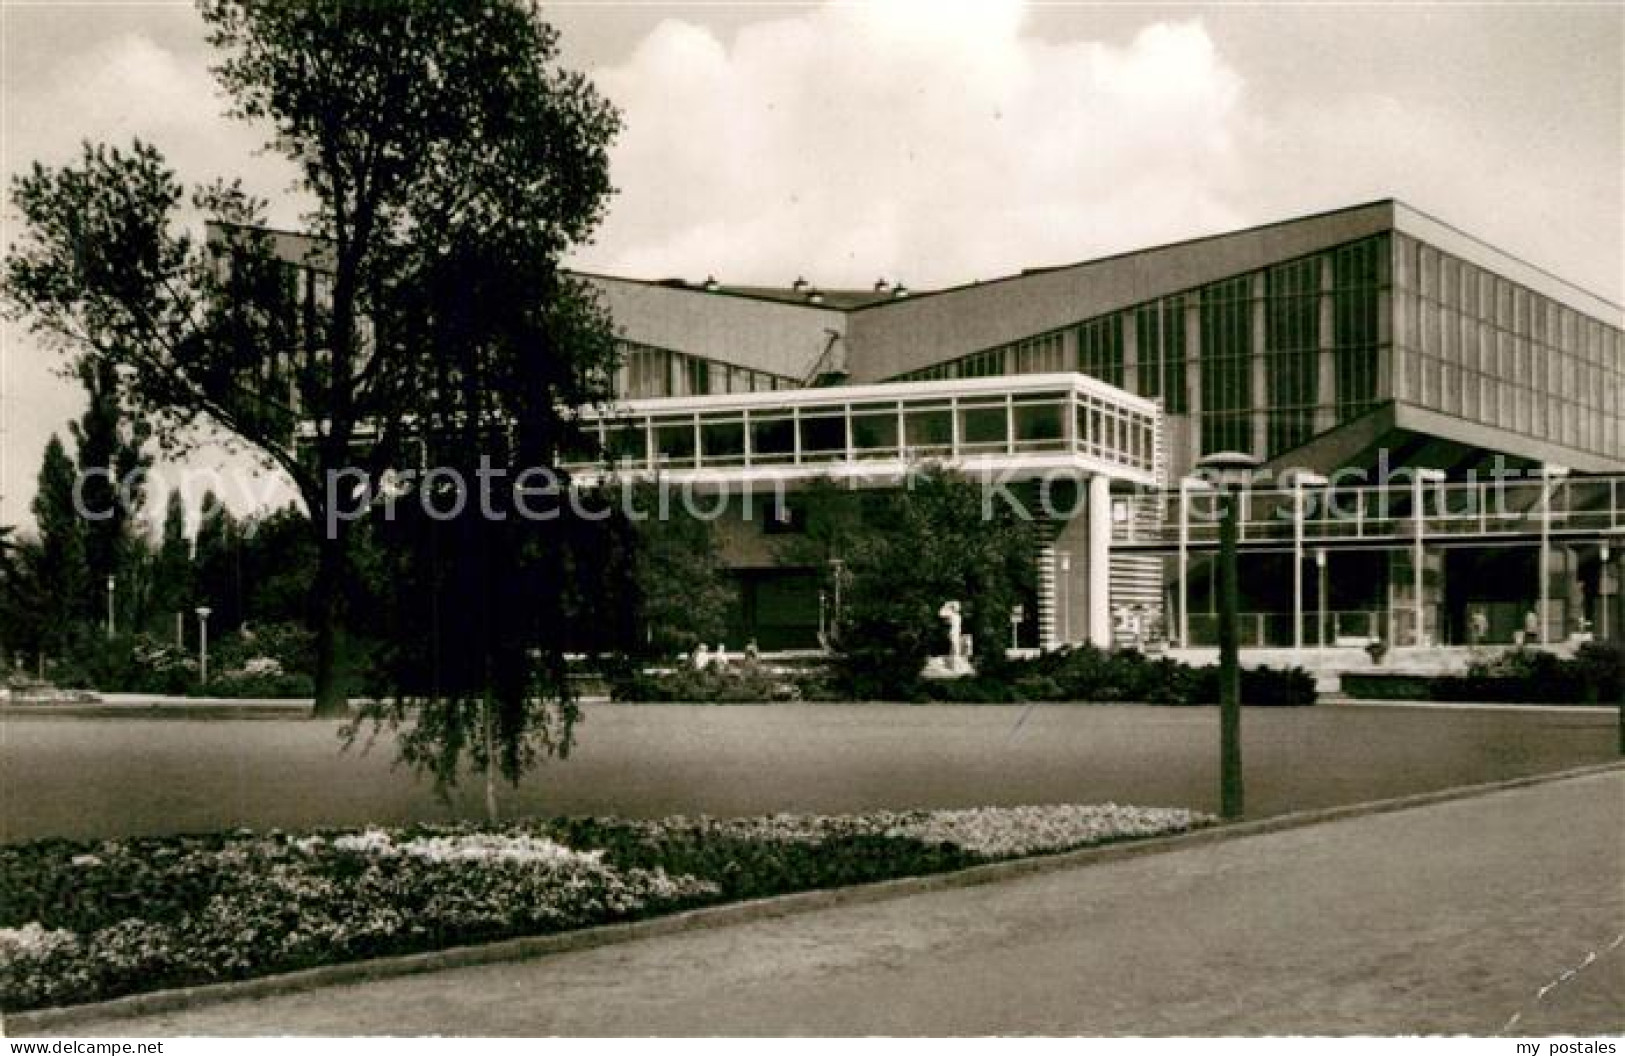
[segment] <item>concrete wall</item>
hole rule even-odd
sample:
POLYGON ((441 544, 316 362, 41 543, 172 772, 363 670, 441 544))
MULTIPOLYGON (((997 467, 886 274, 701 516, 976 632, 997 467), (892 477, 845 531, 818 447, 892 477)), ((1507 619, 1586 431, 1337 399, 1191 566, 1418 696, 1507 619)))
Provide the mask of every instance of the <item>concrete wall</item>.
POLYGON ((583 276, 601 290, 621 336, 630 341, 682 352, 797 379, 808 376, 834 336, 845 335, 848 314, 837 310, 657 284, 600 276, 583 276))

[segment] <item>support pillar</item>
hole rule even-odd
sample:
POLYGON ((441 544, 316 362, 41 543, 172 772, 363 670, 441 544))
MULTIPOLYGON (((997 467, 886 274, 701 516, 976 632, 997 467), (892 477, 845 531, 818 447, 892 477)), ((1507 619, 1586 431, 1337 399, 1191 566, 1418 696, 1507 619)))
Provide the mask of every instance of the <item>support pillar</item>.
POLYGON ((1052 650, 1060 644, 1056 632, 1056 582, 1057 560, 1055 537, 1055 527, 1052 522, 1044 521, 1038 524, 1040 538, 1036 558, 1037 602, 1037 615, 1039 646, 1041 650, 1052 650))
POLYGON ((1112 629, 1110 611, 1110 541, 1112 522, 1110 482, 1107 477, 1097 474, 1089 479, 1087 509, 1087 553, 1085 558, 1088 580, 1087 603, 1087 640, 1102 650, 1112 645, 1112 629))

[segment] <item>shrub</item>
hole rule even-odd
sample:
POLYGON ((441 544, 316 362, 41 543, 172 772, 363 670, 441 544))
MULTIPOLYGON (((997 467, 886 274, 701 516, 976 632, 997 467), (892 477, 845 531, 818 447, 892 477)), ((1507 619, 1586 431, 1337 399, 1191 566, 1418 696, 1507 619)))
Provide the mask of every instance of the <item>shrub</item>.
POLYGON ((685 666, 664 674, 630 670, 614 677, 611 691, 612 699, 619 701, 712 703, 737 703, 797 700, 802 698, 801 690, 795 679, 776 674, 758 665, 747 663, 719 668, 715 666, 700 670, 685 666))
MULTIPOLYGON (((623 701, 761 702, 781 699, 933 701, 970 704, 998 704, 1030 701, 1188 705, 1214 704, 1218 699, 1218 668, 1192 668, 1165 657, 1149 657, 1135 650, 1107 651, 1085 645, 1007 663, 997 670, 956 679, 926 679, 917 675, 898 682, 892 692, 864 692, 871 684, 852 680, 848 669, 827 682, 815 673, 795 676, 757 677, 742 669, 721 672, 681 670, 667 674, 641 674, 623 677, 615 685, 614 698, 623 701)), ((1314 678, 1302 669, 1253 668, 1242 670, 1242 702, 1258 706, 1301 706, 1316 703, 1314 678)))
POLYGON ((1460 702, 1580 704, 1611 703, 1619 699, 1622 674, 1625 670, 1625 647, 1617 643, 1586 643, 1570 659, 1543 650, 1517 649, 1473 661, 1465 675, 1441 676, 1344 675, 1342 681, 1343 691, 1353 697, 1367 699, 1403 699, 1460 702))

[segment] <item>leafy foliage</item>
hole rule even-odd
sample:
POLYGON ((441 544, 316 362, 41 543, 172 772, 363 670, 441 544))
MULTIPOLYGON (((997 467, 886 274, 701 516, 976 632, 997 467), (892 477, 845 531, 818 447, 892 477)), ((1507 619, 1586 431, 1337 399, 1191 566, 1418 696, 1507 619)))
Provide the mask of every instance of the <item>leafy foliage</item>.
MULTIPOLYGON (((23 234, 5 259, 5 294, 11 314, 72 355, 109 364, 126 396, 176 445, 200 419, 226 429, 284 471, 301 492, 319 553, 311 588, 319 713, 342 709, 337 676, 342 595, 349 577, 350 521, 334 517, 328 483, 354 463, 370 481, 399 463, 416 433, 444 425, 432 402, 461 381, 440 368, 439 354, 475 312, 491 314, 490 331, 510 360, 535 359, 520 372, 570 374, 604 367, 596 310, 555 271, 559 254, 589 237, 610 192, 606 153, 620 118, 581 76, 556 69, 557 35, 524 0, 411 0, 398 4, 265 4, 243 0, 201 0, 200 10, 220 59, 214 69, 235 116, 266 127, 269 148, 295 162, 311 202, 304 238, 264 231, 264 206, 227 182, 186 191, 154 146, 137 141, 127 149, 87 143, 77 163, 54 169, 37 164, 11 187, 23 234), (211 221, 211 235, 201 239, 179 222, 185 203, 211 221), (295 279, 302 267, 323 276, 301 296, 295 279), (551 342, 516 339, 545 321, 551 342), (294 441, 301 420, 316 430, 307 444, 294 441), (573 339, 585 335, 590 346, 578 357, 573 339)), ((519 381, 517 373, 486 369, 481 382, 519 381)), ((542 425, 556 425, 559 414, 537 403, 542 425)), ((565 386, 547 386, 537 399, 572 394, 565 386)))
POLYGON ((1474 662, 1465 675, 1422 676, 1351 673, 1342 677, 1342 689, 1353 697, 1369 699, 1423 699, 1462 702, 1578 704, 1612 704, 1619 700, 1625 675, 1625 645, 1613 642, 1594 642, 1581 645, 1572 659, 1542 650, 1516 649, 1474 662))
POLYGON ((946 653, 945 627, 937 612, 946 600, 959 599, 965 609, 965 629, 981 647, 974 658, 980 672, 991 673, 1003 664, 1003 643, 1010 611, 1030 591, 1034 576, 1035 539, 1032 526, 1007 505, 994 503, 984 509, 981 489, 939 467, 926 466, 911 474, 904 490, 854 493, 827 486, 809 499, 809 543, 841 561, 844 603, 835 629, 836 675, 849 695, 858 699, 910 699, 928 656, 946 653))

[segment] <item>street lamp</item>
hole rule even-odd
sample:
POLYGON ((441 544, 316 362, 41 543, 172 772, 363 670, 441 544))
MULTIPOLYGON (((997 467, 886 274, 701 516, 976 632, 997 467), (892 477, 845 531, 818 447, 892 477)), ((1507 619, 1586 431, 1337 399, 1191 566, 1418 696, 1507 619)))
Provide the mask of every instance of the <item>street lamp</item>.
POLYGON ((206 685, 208 680, 208 645, 207 622, 212 610, 206 606, 200 606, 194 609, 199 621, 200 675, 200 685, 206 685))
POLYGON ((1239 508, 1238 491, 1248 485, 1261 463, 1251 455, 1241 452, 1220 452, 1206 456, 1197 463, 1217 488, 1221 506, 1219 566, 1219 612, 1218 616, 1221 756, 1220 775, 1221 816, 1227 819, 1240 818, 1244 813, 1244 790, 1241 745, 1240 683, 1238 623, 1239 600, 1237 558, 1239 508))
POLYGON ((107 607, 106 632, 109 641, 115 638, 115 599, 116 581, 114 576, 110 575, 106 579, 107 607))

